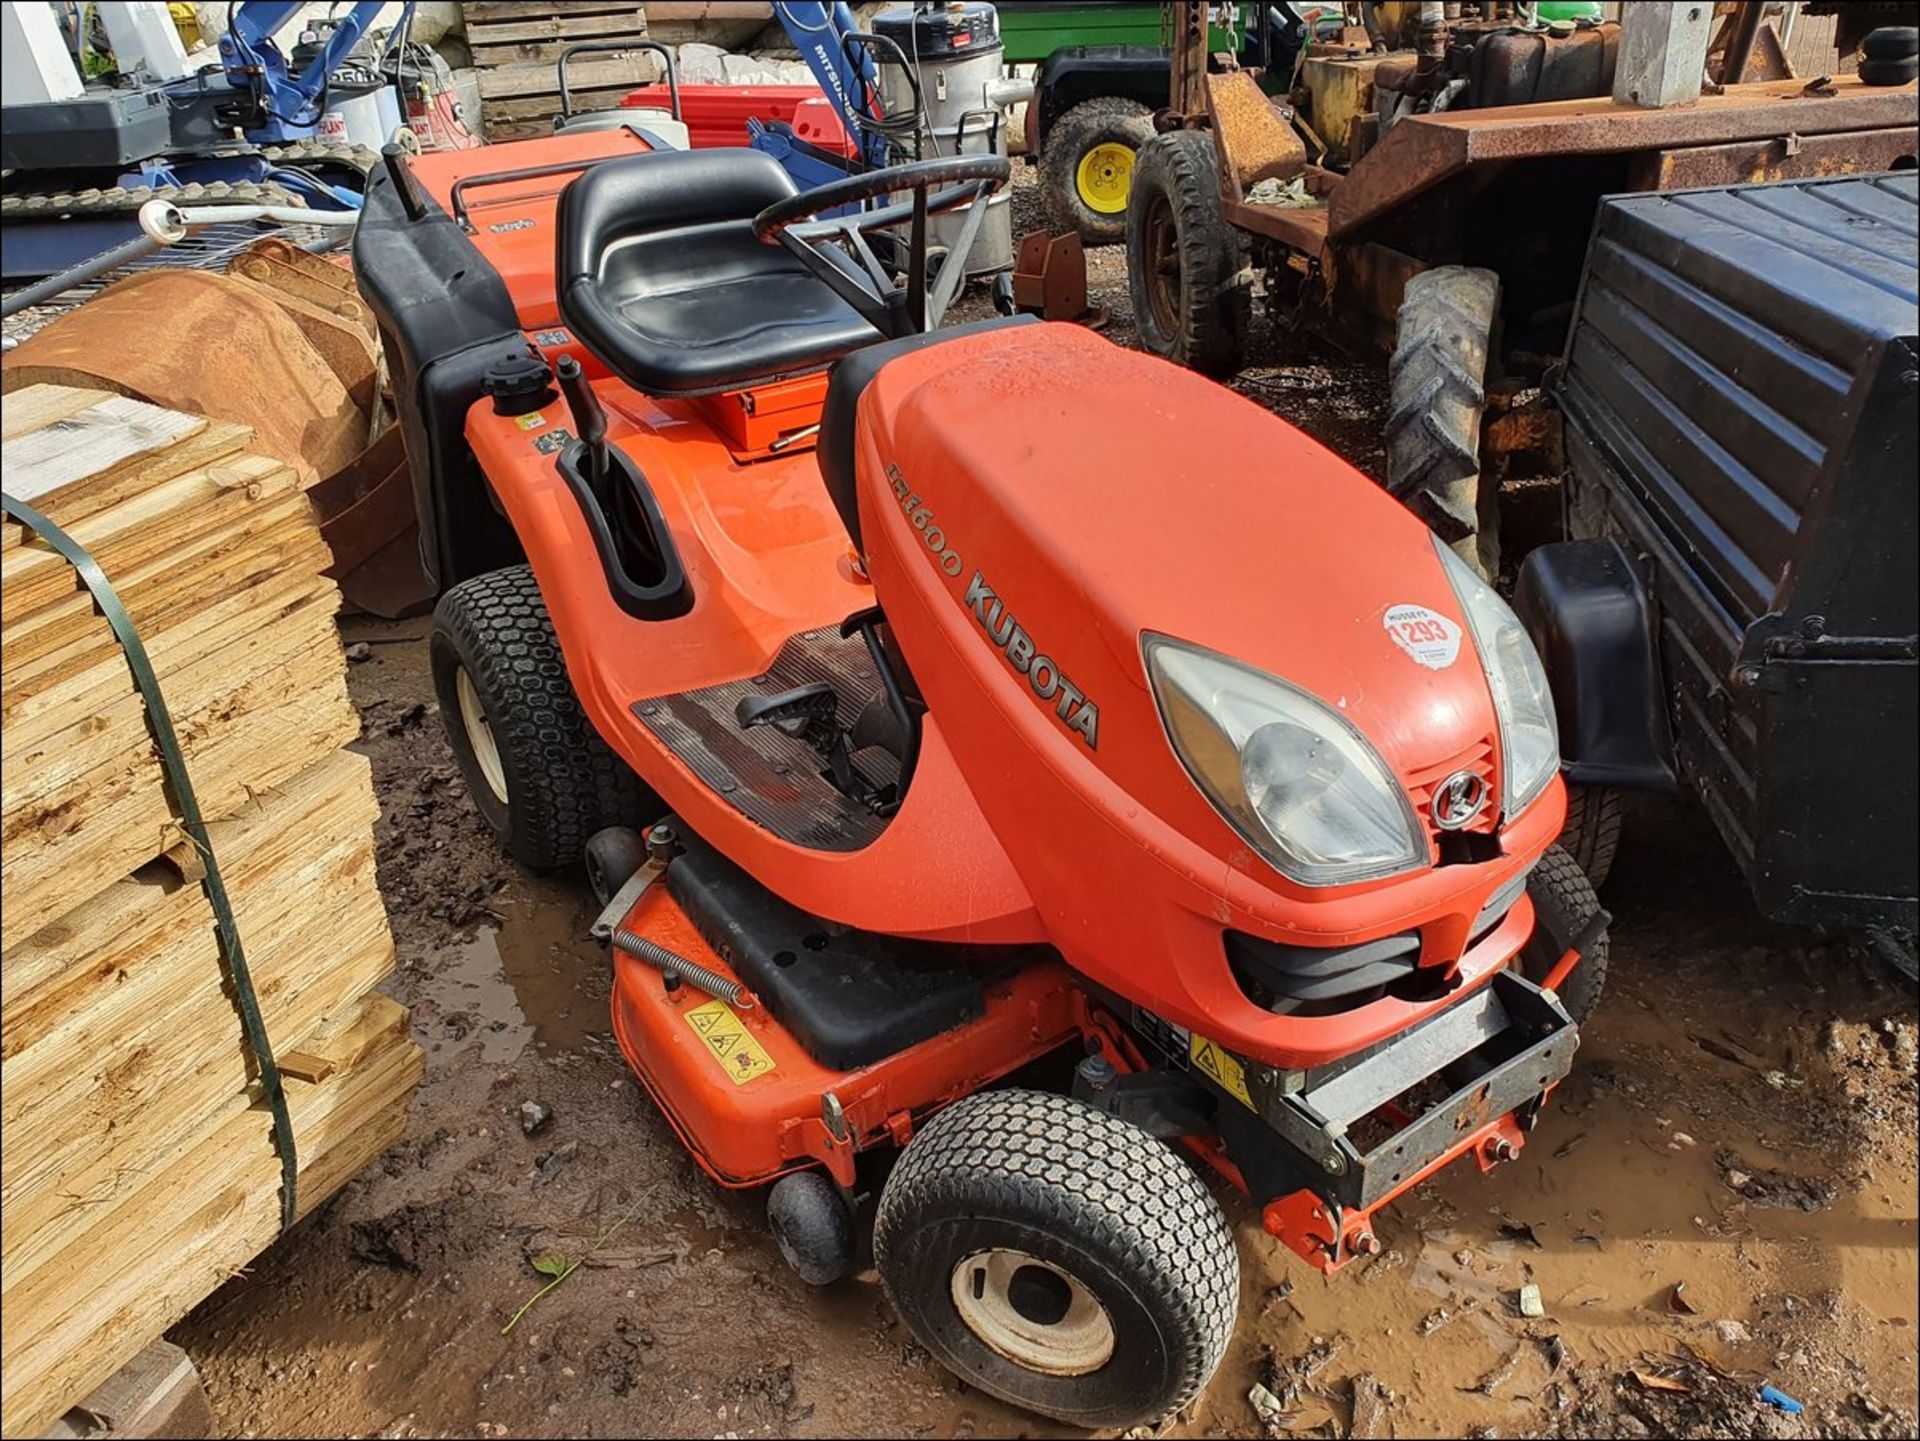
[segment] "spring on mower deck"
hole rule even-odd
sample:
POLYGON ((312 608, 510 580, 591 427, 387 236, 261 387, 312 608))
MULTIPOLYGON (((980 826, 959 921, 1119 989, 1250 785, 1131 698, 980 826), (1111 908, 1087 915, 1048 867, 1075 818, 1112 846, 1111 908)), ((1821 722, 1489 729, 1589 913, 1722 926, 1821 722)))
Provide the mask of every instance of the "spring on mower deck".
POLYGON ((612 941, 617 948, 698 989, 725 1001, 738 1009, 753 1009, 755 1003, 749 992, 739 984, 711 970, 677 954, 621 926, 613 932, 612 941))

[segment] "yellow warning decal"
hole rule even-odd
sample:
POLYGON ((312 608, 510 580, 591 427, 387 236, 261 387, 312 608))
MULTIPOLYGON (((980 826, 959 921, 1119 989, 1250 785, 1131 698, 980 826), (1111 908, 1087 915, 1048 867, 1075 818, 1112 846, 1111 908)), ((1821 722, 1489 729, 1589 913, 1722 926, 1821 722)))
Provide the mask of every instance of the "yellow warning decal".
POLYGON ((1238 1059, 1214 1042, 1196 1033, 1190 1036, 1190 1056, 1194 1066, 1249 1109, 1255 1109, 1246 1082, 1244 1067, 1238 1059))
POLYGON ((760 1043, 754 1039, 739 1016, 723 1001, 716 1000, 684 1012, 685 1019, 716 1059, 721 1068, 736 1085, 742 1085, 775 1069, 776 1063, 760 1043))
POLYGON ((529 431, 543 427, 547 423, 543 413, 536 411, 517 417, 516 423, 520 429, 529 431))

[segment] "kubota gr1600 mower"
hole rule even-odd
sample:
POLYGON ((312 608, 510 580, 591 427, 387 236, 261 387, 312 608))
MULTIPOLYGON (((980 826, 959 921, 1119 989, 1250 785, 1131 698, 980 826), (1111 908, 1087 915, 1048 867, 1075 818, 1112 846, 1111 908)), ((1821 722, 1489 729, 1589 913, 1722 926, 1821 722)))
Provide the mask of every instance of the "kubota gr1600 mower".
POLYGON ((1550 847, 1565 813, 1550 697, 1535 653, 1505 604, 1379 488, 1275 417, 1210 381, 1072 326, 1012 318, 935 330, 957 272, 926 270, 927 217, 984 202, 1008 174, 995 156, 916 161, 800 194, 770 158, 750 150, 654 151, 633 131, 610 130, 388 162, 356 235, 357 271, 389 347, 439 605, 431 655, 444 717, 473 794, 511 852, 535 867, 590 862, 612 944, 616 1038, 666 1119, 717 1183, 769 1190, 780 1248, 811 1282, 849 1269, 856 1202, 882 1173, 871 1242, 879 1277, 917 1338, 974 1386, 1077 1424, 1126 1427, 1182 1406, 1214 1372, 1234 1325, 1240 1272, 1227 1222, 1192 1161, 1247 1191, 1270 1233, 1324 1271, 1377 1249, 1375 1213, 1450 1162, 1490 1167, 1520 1150, 1570 1061, 1605 972, 1604 917, 1575 865, 1550 847), (901 282, 878 254, 909 252, 901 282))

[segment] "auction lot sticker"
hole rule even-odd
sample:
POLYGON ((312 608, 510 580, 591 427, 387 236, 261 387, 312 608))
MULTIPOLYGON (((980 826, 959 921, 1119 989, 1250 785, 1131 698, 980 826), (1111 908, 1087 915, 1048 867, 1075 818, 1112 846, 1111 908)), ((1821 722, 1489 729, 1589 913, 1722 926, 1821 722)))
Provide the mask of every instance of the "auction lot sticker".
POLYGON ((1459 654, 1461 629, 1456 622, 1424 606, 1402 603, 1388 608, 1383 617, 1384 628, 1396 644, 1419 664, 1434 671, 1452 665, 1459 654))

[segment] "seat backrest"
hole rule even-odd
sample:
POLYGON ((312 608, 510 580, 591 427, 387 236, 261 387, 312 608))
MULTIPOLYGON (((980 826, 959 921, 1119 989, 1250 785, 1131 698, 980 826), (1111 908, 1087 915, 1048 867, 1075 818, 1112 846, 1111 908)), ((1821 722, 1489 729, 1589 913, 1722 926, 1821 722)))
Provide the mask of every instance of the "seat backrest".
POLYGON ((711 149, 646 153, 593 166, 567 187, 560 200, 557 217, 556 281, 563 308, 568 290, 580 279, 598 279, 605 254, 621 241, 648 234, 751 219, 769 205, 797 193, 793 181, 769 155, 744 148, 711 149))

